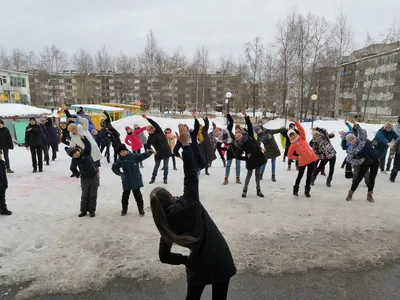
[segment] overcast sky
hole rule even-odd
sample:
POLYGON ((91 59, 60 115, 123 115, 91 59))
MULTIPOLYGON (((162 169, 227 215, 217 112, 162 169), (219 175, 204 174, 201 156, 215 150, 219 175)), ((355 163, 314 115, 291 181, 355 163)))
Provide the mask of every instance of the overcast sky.
POLYGON ((170 53, 178 48, 189 57, 192 57, 197 46, 203 45, 207 46, 213 59, 231 54, 235 57, 243 53, 244 43, 259 35, 265 43, 272 42, 276 33, 276 25, 279 20, 284 18, 289 11, 295 7, 301 12, 311 12, 325 17, 330 21, 334 21, 336 14, 342 5, 355 32, 358 45, 362 47, 367 32, 378 34, 390 26, 395 18, 400 16, 400 0, 348 0, 344 1, 326 0, 139 0, 15 0, 0 0, 1 22, 0 46, 10 50, 15 47, 40 52, 45 45, 55 44, 69 54, 82 47, 92 53, 105 44, 110 53, 115 54, 121 52, 135 54, 143 50, 147 31, 152 29, 161 47, 170 53))

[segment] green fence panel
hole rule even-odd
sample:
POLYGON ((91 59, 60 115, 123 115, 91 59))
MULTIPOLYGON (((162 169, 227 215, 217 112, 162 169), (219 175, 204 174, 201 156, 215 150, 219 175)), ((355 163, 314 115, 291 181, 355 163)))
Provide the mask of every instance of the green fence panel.
POLYGON ((29 120, 16 120, 14 123, 15 132, 16 136, 16 140, 19 145, 25 144, 25 137, 26 127, 28 126, 29 122, 29 120))

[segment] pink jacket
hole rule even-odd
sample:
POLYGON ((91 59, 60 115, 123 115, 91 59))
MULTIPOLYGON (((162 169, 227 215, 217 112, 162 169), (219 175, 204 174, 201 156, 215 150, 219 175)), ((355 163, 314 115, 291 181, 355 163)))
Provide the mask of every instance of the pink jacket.
POLYGON ((125 144, 128 144, 126 145, 131 146, 132 152, 137 151, 143 147, 143 146, 140 141, 139 137, 140 133, 144 132, 146 130, 146 126, 135 130, 133 130, 131 134, 127 134, 125 138, 125 144))

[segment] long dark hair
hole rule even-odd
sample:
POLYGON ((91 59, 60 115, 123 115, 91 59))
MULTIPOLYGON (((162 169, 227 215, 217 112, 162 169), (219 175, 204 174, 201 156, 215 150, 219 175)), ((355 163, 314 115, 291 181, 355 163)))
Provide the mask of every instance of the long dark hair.
POLYGON ((161 236, 166 243, 171 245, 174 243, 180 246, 185 247, 200 240, 188 235, 178 235, 173 232, 168 223, 166 214, 165 209, 169 207, 172 203, 171 197, 167 198, 169 193, 163 188, 156 188, 151 192, 150 199, 150 204, 154 221, 157 228, 161 235, 161 236), (160 197, 157 195, 160 191, 160 197))

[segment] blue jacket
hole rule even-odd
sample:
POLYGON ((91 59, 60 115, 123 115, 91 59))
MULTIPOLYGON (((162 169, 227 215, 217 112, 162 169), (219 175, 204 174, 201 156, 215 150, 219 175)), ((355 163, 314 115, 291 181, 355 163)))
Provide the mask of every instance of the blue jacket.
POLYGON ((396 140, 398 137, 397 133, 393 130, 387 132, 384 128, 380 128, 382 129, 379 129, 373 141, 374 146, 377 151, 381 153, 387 150, 388 149, 388 145, 386 145, 392 141, 392 140, 396 140))
POLYGON ((119 156, 118 160, 113 164, 112 169, 114 173, 122 178, 122 182, 123 190, 134 190, 143 187, 142 175, 139 168, 139 163, 144 160, 151 156, 151 152, 148 151, 140 154, 133 153, 129 151, 129 153, 125 156, 119 156), (123 172, 121 172, 121 167, 122 169, 123 172))

